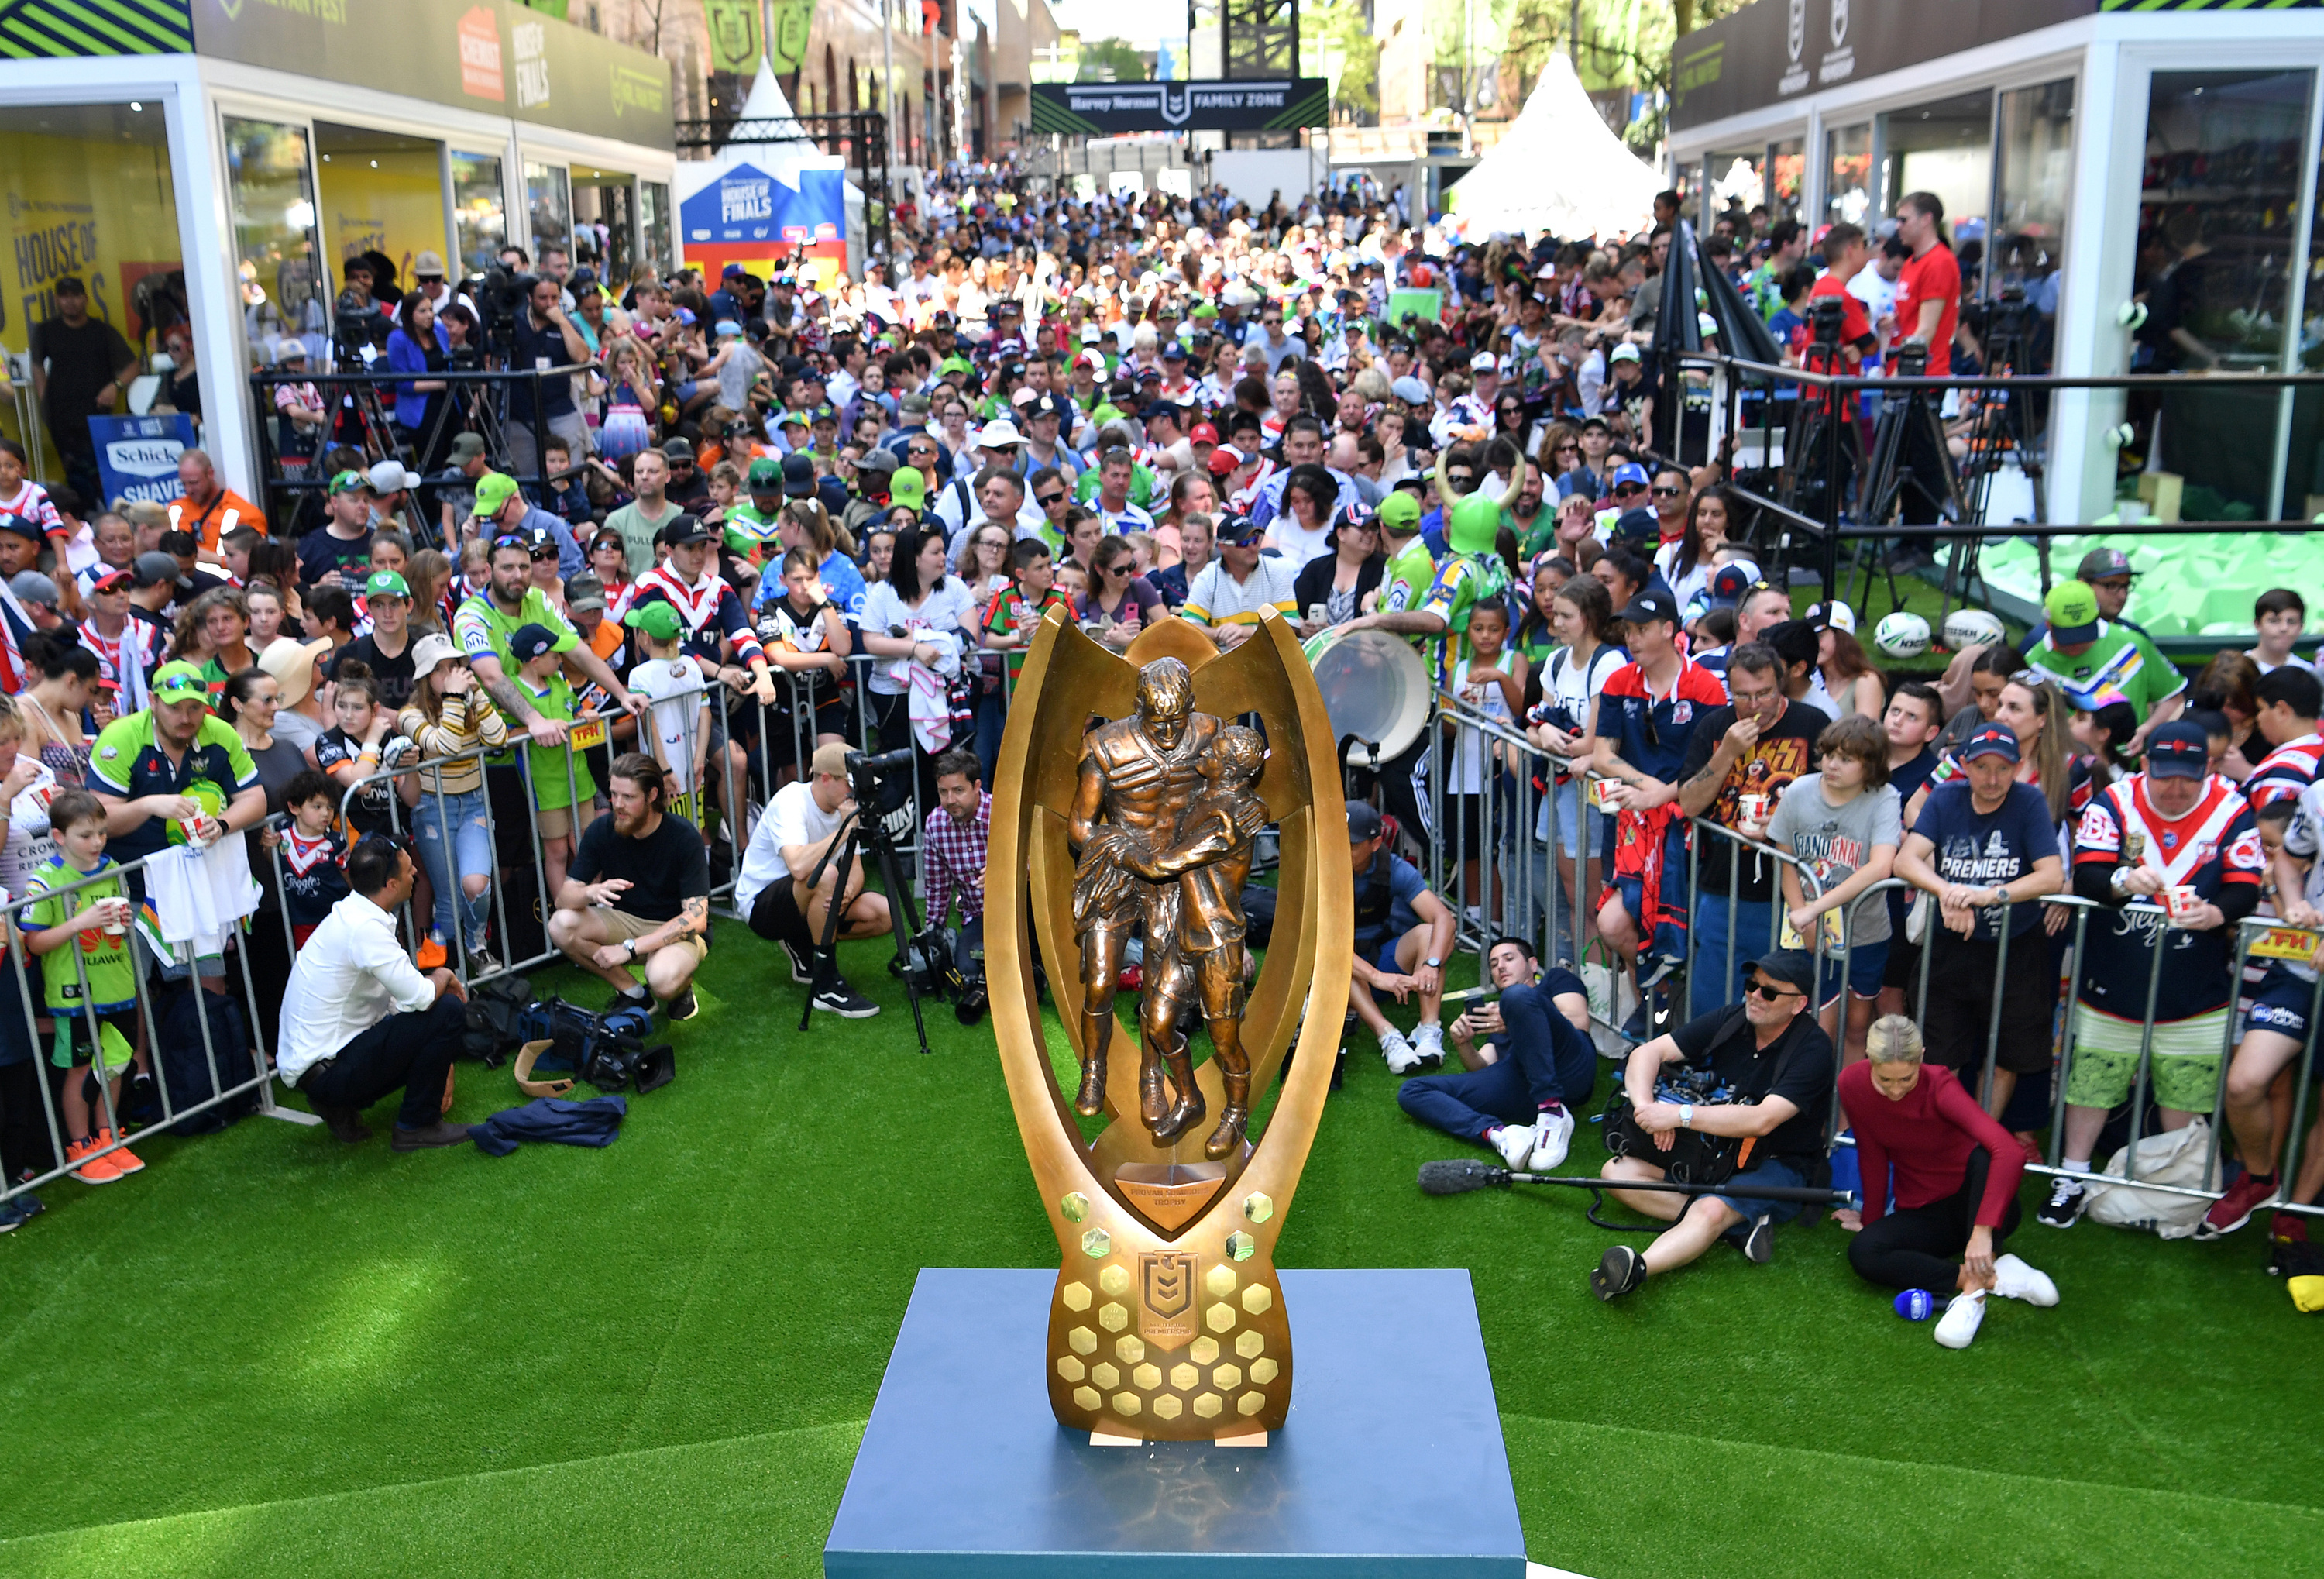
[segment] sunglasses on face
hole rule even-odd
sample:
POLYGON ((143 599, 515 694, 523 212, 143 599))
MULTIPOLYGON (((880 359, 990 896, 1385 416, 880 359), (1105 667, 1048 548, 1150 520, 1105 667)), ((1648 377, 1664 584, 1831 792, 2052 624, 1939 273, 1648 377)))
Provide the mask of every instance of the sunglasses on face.
POLYGON ((1799 995, 1798 989, 1768 982, 1765 979, 1747 984, 1746 993, 1755 993, 1766 1002, 1775 1002, 1787 996, 1799 995))
POLYGON ((1646 492, 1644 485, 1633 483, 1623 483, 1616 485, 1611 491, 1614 496, 1619 497, 1646 492))
POLYGON ((1554 453, 1559 454, 1578 453, 1582 447, 1572 442, 1556 446, 1554 453))
POLYGON ((529 549, 529 558, 534 564, 557 559, 558 551, 554 546, 543 548, 536 548, 529 549))
POLYGON ((1651 489, 1652 495, 1658 498, 1675 498, 1683 495, 1685 490, 1677 487, 1657 486, 1651 489))
POLYGON ((1037 503, 1044 508, 1057 503, 1065 498, 1065 492, 1057 492, 1036 495, 1037 503))

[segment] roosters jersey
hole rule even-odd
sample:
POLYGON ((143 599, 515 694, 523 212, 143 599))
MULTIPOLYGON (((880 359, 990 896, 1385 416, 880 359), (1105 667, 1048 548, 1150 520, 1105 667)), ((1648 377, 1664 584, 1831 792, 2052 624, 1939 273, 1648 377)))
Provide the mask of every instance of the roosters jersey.
MULTIPOLYGON (((2074 863, 2126 867, 2155 873, 2168 885, 2190 887, 2201 900, 2213 901, 2231 884, 2260 884, 2266 861, 2251 806, 2231 783, 2215 775, 2207 779, 2196 805, 2182 817, 2168 819, 2149 800, 2147 777, 2141 773, 2116 782, 2092 797, 2079 823, 2074 846, 2074 863)), ((2094 914, 2089 919, 2079 997, 2093 1008, 2133 1021, 2143 1018, 2158 938, 2166 951, 2156 984, 2155 1017, 2158 1023, 2184 1020, 2227 1006, 2232 993, 2229 967, 2236 936, 2232 927, 2197 931, 2167 926, 2163 911, 2142 906, 2094 914)))
POLYGON ((2243 793, 2255 810, 2282 798, 2295 798, 2317 779, 2319 760, 2324 760, 2324 734, 2310 734, 2279 745, 2258 763, 2243 787, 2243 793))

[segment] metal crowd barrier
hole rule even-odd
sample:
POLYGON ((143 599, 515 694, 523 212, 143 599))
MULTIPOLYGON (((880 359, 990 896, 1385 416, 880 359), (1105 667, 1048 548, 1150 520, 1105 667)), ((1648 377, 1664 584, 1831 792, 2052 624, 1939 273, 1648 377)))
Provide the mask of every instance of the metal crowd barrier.
MULTIPOLYGON (((1559 759, 1526 737, 1439 693, 1420 767, 1432 829, 1427 842, 1429 886, 1454 910, 1456 946, 1482 955, 1495 937, 1511 933, 1536 937, 1541 958, 1582 965, 1587 955, 1586 926, 1595 909, 1587 879, 1596 857, 1589 785, 1595 778, 1585 763, 1559 759), (1584 827, 1571 870, 1578 906, 1567 900, 1559 866, 1563 831, 1535 781, 1563 770, 1582 784, 1573 799, 1584 827), (1453 795, 1445 770, 1465 745, 1487 766, 1473 845, 1464 818, 1445 814, 1453 795), (1466 868, 1478 867, 1473 890, 1466 868)), ((2324 929, 2295 929, 2278 920, 2255 917, 2240 922, 2227 979, 2228 992, 2218 1074, 2209 1114, 2209 1140, 2202 1187, 2150 1183, 2138 1176, 2138 1143, 2146 1136, 2158 1000, 2165 950, 2159 944, 2168 912, 2150 900, 2108 908, 2062 891, 2028 901, 2070 913, 2072 937, 2061 976, 2062 998, 2053 996, 2050 1134, 2043 1159, 2029 1172, 2208 1199, 2220 1196, 2227 1083, 2243 1028, 2242 979, 2255 937, 2294 932, 2324 945, 2324 929), (2067 1169, 2063 1164, 2067 1091, 2081 1024, 2077 1003, 2091 913, 2117 910, 2158 930, 2158 946, 2150 950, 2123 1175, 2067 1169)), ((1683 983, 1705 963, 1692 956, 1701 910, 1701 838, 1712 836, 1794 870, 1809 901, 1822 891, 1814 872, 1791 854, 1717 823, 1679 813, 1691 829, 1685 895, 1690 956, 1683 983)), ((1849 969, 1859 909, 1900 891, 1921 891, 1892 875, 1869 886, 1843 907, 1839 944, 1828 943, 1821 927, 1803 945, 1820 962, 1834 961, 1840 982, 1835 1076, 1843 1066, 1849 969)), ((2289 1191, 2297 1175, 2310 1119, 2310 1085, 2316 1074, 2317 1039, 2314 1032, 2289 1071, 2293 1084, 2292 1113, 2276 1170, 2289 1191)), ((2011 965, 2012 943, 2006 932, 1995 950, 1995 983, 1976 1094, 1984 1104, 1993 1090, 2002 1035, 2002 991, 2011 965)), ((1888 941, 1892 950, 1919 948, 1912 1017, 1926 1022, 1931 951, 1941 922, 1932 913, 1917 946, 1898 928, 1888 941)), ((1729 858, 1727 899, 1730 919, 1718 982, 1732 984, 1739 963, 1734 916, 1741 907, 1739 862, 1729 858)), ((1781 936, 1784 905, 1779 882, 1770 887, 1768 937, 1781 936)), ((2324 1024, 2324 972, 2310 994, 2309 1024, 2324 1024)), ((2047 926, 2037 930, 2039 969, 2050 968, 2047 926)), ((1837 1134, 1842 1120, 1835 1099, 1831 1121, 1836 1144, 1852 1145, 1852 1138, 1837 1134)), ((2284 1205, 2284 1210, 2324 1217, 2324 1204, 2284 1205)), ((1592 1007, 1593 1022, 1622 1038, 1621 1027, 1592 1007)))
MULTIPOLYGON (((226 946, 238 959, 243 993, 239 1003, 253 1073, 245 1079, 224 1079, 208 1000, 218 996, 202 985, 198 965, 183 958, 158 962, 149 943, 135 934, 135 916, 127 925, 141 1052, 161 1103, 161 1117, 140 1131, 141 1140, 248 1097, 257 1114, 307 1125, 322 1122, 313 1114, 277 1104, 272 1090, 272 1057, 268 1050, 244 931, 230 932, 226 946), (209 1095, 180 1106, 172 1096, 156 1011, 152 972, 162 962, 187 969, 187 978, 173 989, 201 994, 192 1017, 198 1027, 209 1095)), ((53 1182, 90 1158, 69 1161, 59 1109, 60 1083, 51 1058, 54 1032, 44 1038, 37 1022, 49 1016, 42 995, 34 991, 19 917, 36 901, 15 895, 5 903, 5 939, 29 1041, 52 1165, 30 1178, 0 1177, 0 1201, 53 1182)), ((124 863, 50 888, 42 897, 61 899, 68 919, 78 908, 77 895, 87 887, 118 884, 124 895, 155 859, 177 854, 173 849, 124 863)), ((89 1157, 104 1158, 129 1145, 110 1079, 97 1081, 97 1112, 114 1139, 89 1157)), ((70 966, 77 977, 81 1005, 93 1004, 85 962, 77 947, 53 951, 43 958, 43 971, 70 966)), ((245 838, 285 821, 279 814, 226 838, 245 838)), ((101 1032, 93 1016, 89 1028, 93 1060, 101 1060, 101 1032)))

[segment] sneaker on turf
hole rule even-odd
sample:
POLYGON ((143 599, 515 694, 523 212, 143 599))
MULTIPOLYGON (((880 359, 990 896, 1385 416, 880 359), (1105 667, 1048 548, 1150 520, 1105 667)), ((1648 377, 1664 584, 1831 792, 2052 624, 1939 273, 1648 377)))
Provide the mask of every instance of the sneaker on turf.
POLYGON ((842 980, 816 990, 812 996, 812 1006, 817 1011, 832 1013, 849 1019, 863 1019, 874 1016, 880 1011, 879 1006, 858 993, 842 980))
POLYGON ((650 988, 644 983, 637 983, 628 988, 617 991, 609 1008, 616 1010, 624 1008, 650 1009, 652 1001, 650 988))
POLYGON ((2054 1307, 2058 1302, 2058 1291, 2052 1279, 2014 1254, 2004 1254, 1996 1258, 1994 1263, 1995 1286, 1992 1292, 2001 1297, 2019 1300, 2041 1307, 2054 1307))
POLYGON ((2304 1217, 2301 1214, 2279 1209, 2273 1214, 2269 1232, 2270 1240, 2277 1243, 2304 1243, 2308 1242, 2308 1234, 2304 1217))
POLYGON ((23 1223, 45 1210, 44 1204, 35 1196, 26 1193, 0 1204, 0 1233, 11 1232, 23 1223))
POLYGON ((1441 1024, 1424 1022, 1416 1027, 1408 1041, 1421 1066, 1430 1067, 1440 1067, 1443 1061, 1443 1031, 1441 1024))
POLYGON ((1506 1123, 1489 1132, 1486 1140, 1501 1156, 1509 1169, 1526 1171, 1536 1145, 1536 1134, 1533 1126, 1506 1123))
POLYGON ((107 1159, 97 1156, 97 1143, 93 1138, 69 1142, 65 1152, 69 1177, 86 1185, 104 1185, 117 1181, 122 1176, 121 1171, 107 1159))
POLYGON ((2037 1220, 2046 1225, 2061 1229, 2070 1228, 2075 1224, 2086 1203, 2089 1191, 2080 1182, 2063 1177, 2054 1179, 2051 1196, 2036 1212, 2037 1220))
POLYGON ((1739 1247, 1748 1260, 1755 1264, 1766 1264, 1771 1260, 1773 1230, 1771 1214, 1763 1214, 1755 1219, 1739 1247))
POLYGON ((813 961, 807 952, 787 941, 781 946, 789 958, 792 982, 797 984, 812 986, 814 983, 813 961))
POLYGON ((1648 993, 1679 969, 1683 962, 1677 956, 1665 954, 1648 953, 1640 956, 1637 967, 1637 986, 1642 994, 1648 993))
POLYGON ((2198 1240, 2218 1239, 2244 1226, 2255 1210, 2276 1197, 2280 1190, 2275 1175, 2257 1176, 2246 1170, 2219 1200, 2211 1205, 2192 1235, 2198 1240))
POLYGON ((1422 1056, 1399 1030, 1391 1028, 1379 1037, 1379 1048, 1391 1074, 1398 1076, 1406 1075, 1419 1066, 1422 1056))
POLYGON ((1588 1280, 1592 1293, 1601 1301, 1608 1302, 1635 1290, 1646 1276, 1643 1255, 1628 1245, 1615 1245, 1605 1252, 1599 1266, 1590 1273, 1588 1280))
POLYGON ((473 978, 480 978, 502 974, 503 967, 488 948, 480 946, 467 950, 468 974, 473 978))
POLYGON ((664 1005, 664 1012, 671 1021, 689 1020, 699 1013, 698 1003, 693 990, 689 987, 664 1005))
POLYGON ((1553 1172, 1566 1161, 1576 1121, 1570 1112, 1561 1106, 1540 1112, 1533 1130, 1533 1148, 1527 1166, 1528 1170, 1536 1173, 1553 1172))
MULTIPOLYGON (((124 1145, 117 1148, 107 1154, 107 1159, 120 1174, 125 1175, 142 1171, 145 1165, 124 1145)), ((101 1129, 95 1139, 99 1146, 111 1145, 115 1140, 123 1138, 119 1133, 109 1129, 101 1129)))
POLYGON ((1941 1346, 1957 1350, 1968 1347, 1976 1335, 1985 1313, 1986 1297, 1983 1290, 1956 1295, 1936 1325, 1934 1334, 1935 1342, 1941 1346))

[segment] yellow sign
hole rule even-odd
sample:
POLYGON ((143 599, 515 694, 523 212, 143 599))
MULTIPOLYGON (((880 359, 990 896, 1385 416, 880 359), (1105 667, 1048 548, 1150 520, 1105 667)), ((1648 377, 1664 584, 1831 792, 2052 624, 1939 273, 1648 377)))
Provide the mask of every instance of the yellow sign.
POLYGON ((602 718, 576 723, 569 732, 568 737, 570 747, 577 752, 604 744, 607 737, 605 722, 602 718))
POLYGON ((324 246, 333 263, 335 289, 340 263, 369 250, 382 252, 396 265, 398 284, 409 286, 413 261, 422 250, 447 255, 439 156, 433 147, 422 148, 334 149, 318 165, 324 246))
POLYGON ((2250 945, 2247 952, 2251 956, 2294 961, 2303 964, 2315 964, 2324 942, 2318 934, 2294 928, 2271 928, 2250 945))

